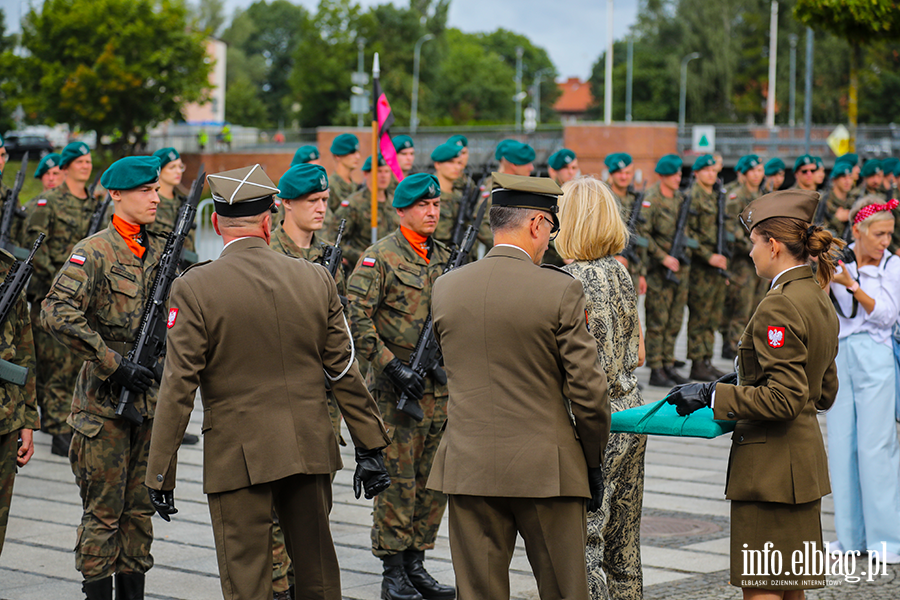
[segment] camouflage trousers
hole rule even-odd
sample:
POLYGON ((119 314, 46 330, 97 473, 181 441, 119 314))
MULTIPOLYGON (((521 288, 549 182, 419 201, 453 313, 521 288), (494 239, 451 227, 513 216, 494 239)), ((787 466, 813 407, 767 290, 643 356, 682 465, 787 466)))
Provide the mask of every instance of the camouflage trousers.
MULTIPOLYGON (((587 538, 585 554, 591 600, 642 600, 642 568, 640 548, 640 531, 644 481, 644 462, 647 439, 646 435, 612 433, 604 455, 605 488, 601 509, 595 513, 587 512, 587 538)), ((612 408, 614 412, 640 405, 640 403, 612 400, 612 408)))
POLYGON ((391 479, 391 486, 375 498, 372 534, 373 555, 382 558, 407 550, 428 550, 433 548, 442 517, 447 503, 447 496, 440 492, 427 489, 426 485, 447 417, 447 396, 437 398, 428 392, 420 402, 425 416, 420 423, 396 409, 397 396, 392 393, 375 390, 374 395, 393 442, 384 450, 385 463, 391 479))
POLYGON ((153 420, 145 419, 141 425, 135 425, 124 419, 109 419, 81 413, 82 418, 76 421, 69 457, 83 503, 83 516, 77 531, 75 568, 82 573, 86 581, 98 580, 112 575, 117 572, 146 572, 154 565, 150 550, 153 535, 151 519, 154 513, 144 482, 153 420))
POLYGON ((717 269, 707 265, 693 264, 691 270, 688 297, 689 316, 688 327, 688 358, 692 360, 706 360, 712 358, 716 332, 720 324, 727 284, 726 278, 721 275, 717 269))
POLYGON ((17 430, 9 433, 0 435, 0 555, 2 552, 6 533, 15 476, 17 471, 16 458, 19 432, 17 430))
POLYGON ((83 361, 78 360, 70 349, 62 344, 40 325, 40 302, 32 306, 32 317, 36 362, 36 395, 41 414, 41 430, 52 435, 64 434, 70 431, 70 426, 65 422, 71 410, 73 394, 81 366, 83 361))
MULTIPOLYGON (((273 592, 280 592, 287 591, 294 578, 292 563, 286 548, 284 533, 273 510, 273 527, 272 531, 273 547, 273 592)), ((328 393, 328 401, 329 413, 335 433, 341 446, 347 445, 341 434, 341 414, 337 404, 332 394, 328 393)), ((335 474, 332 474, 332 482, 335 474)))
POLYGON ((720 329, 723 339, 723 345, 729 346, 734 350, 749 320, 754 303, 754 299, 760 278, 756 274, 754 265, 751 260, 741 257, 733 260, 729 267, 732 277, 730 283, 726 290, 724 307, 720 329))
POLYGON ((658 264, 650 266, 647 276, 648 291, 645 299, 646 325, 645 345, 647 366, 652 369, 670 366, 674 363, 674 350, 675 342, 682 325, 690 275, 690 267, 683 265, 677 274, 680 283, 676 284, 665 279, 666 268, 658 264))

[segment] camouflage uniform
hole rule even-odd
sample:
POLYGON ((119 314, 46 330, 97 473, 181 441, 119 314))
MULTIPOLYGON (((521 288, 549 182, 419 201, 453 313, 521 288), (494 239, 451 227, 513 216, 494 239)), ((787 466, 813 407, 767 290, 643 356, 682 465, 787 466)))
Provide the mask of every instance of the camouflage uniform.
POLYGON ((726 287, 725 301, 720 330, 723 338, 723 347, 735 351, 737 343, 750 318, 755 293, 759 281, 754 264, 749 256, 752 245, 749 238, 749 234, 740 222, 739 215, 747 205, 762 194, 758 191, 749 191, 746 186, 741 185, 726 194, 726 227, 734 237, 729 260, 730 284, 726 287))
POLYGON ((426 489, 426 484, 446 419, 448 390, 429 374, 425 377, 425 392, 420 404, 425 416, 421 423, 396 409, 398 394, 388 376, 383 373, 385 367, 395 356, 406 363, 429 313, 432 287, 449 258, 449 251, 442 243, 433 241, 429 262, 418 256, 399 229, 366 250, 348 282, 349 311, 358 353, 370 361, 366 382, 377 402, 393 441, 384 451, 385 462, 393 484, 375 498, 372 537, 373 554, 381 558, 408 550, 423 551, 433 548, 447 499, 443 493, 426 489))
POLYGON ((440 217, 438 221, 436 229, 432 237, 448 246, 452 245, 453 231, 456 225, 456 221, 463 198, 462 191, 452 187, 450 190, 441 189, 440 217))
MULTIPOLYGON (((175 198, 166 198, 160 194, 159 197, 160 201, 157 207, 156 219, 153 223, 147 226, 148 231, 159 233, 166 236, 174 230, 177 223, 182 205, 187 201, 187 198, 176 189, 174 193, 175 198)), ((193 228, 185 239, 184 246, 185 252, 193 253, 195 250, 195 231, 193 228)))
POLYGON ((825 212, 825 219, 822 226, 831 231, 833 235, 840 237, 842 236, 847 225, 847 221, 842 221, 837 218, 836 213, 839 208, 851 209, 854 202, 854 197, 849 192, 843 200, 839 199, 834 193, 832 188, 824 192, 825 212))
MULTIPOLYGON (((346 219, 346 225, 341 245, 344 257, 352 265, 356 265, 360 256, 371 244, 371 195, 368 188, 364 188, 341 201, 340 205, 328 226, 327 237, 334 239, 342 219, 346 219)), ((399 226, 399 219, 395 210, 392 205, 392 197, 388 193, 384 202, 379 202, 378 225, 378 238, 382 239, 399 226)))
POLYGON ((36 324, 34 329, 38 371, 38 399, 41 409, 42 429, 51 435, 64 434, 71 430, 65 421, 71 410, 72 397, 82 360, 64 345, 56 341, 45 328, 39 317, 40 304, 48 292, 53 278, 68 259, 76 243, 85 237, 96 204, 91 198, 82 199, 72 194, 66 184, 62 184, 40 196, 33 206, 33 211, 27 220, 25 238, 34 240, 41 231, 48 236, 34 257, 35 270, 28 288, 28 297, 32 304, 32 322, 36 324))
POLYGON ((329 176, 329 184, 330 194, 327 203, 329 211, 336 212, 343 201, 348 198, 356 192, 358 187, 356 183, 352 181, 345 181, 336 171, 329 176))
MULTIPOLYGON (((646 337, 645 341, 647 364, 652 370, 673 365, 675 340, 681 328, 690 274, 690 264, 682 264, 676 276, 680 282, 676 284, 666 279, 666 274, 670 272, 661 262, 668 255, 675 234, 678 211, 684 197, 680 191, 676 191, 673 198, 666 198, 661 194, 659 182, 648 189, 645 195, 642 210, 644 221, 639 228, 640 235, 648 239, 647 284, 649 301, 645 303, 646 317, 646 337)), ((685 253, 689 258, 691 250, 686 248, 685 253)))
POLYGON ((75 430, 69 456, 76 482, 80 488, 84 511, 76 542, 76 567, 87 581, 99 580, 118 572, 145 573, 153 564, 150 548, 152 537, 151 517, 154 513, 144 481, 158 386, 154 385, 147 394, 134 394, 134 406, 144 419, 142 424, 136 425, 114 414, 122 388, 108 380, 133 345, 146 302, 149 297, 165 241, 159 234, 146 233, 144 243, 148 247, 142 260, 134 255, 120 234, 111 226, 78 243, 57 275, 43 304, 41 316, 44 327, 83 361, 76 385, 68 422, 75 430))
POLYGON ((718 194, 714 187, 711 193, 706 193, 696 181, 689 192, 691 196, 691 215, 689 225, 699 245, 693 252, 688 295, 689 316, 688 329, 688 358, 698 361, 711 360, 716 331, 721 323, 727 280, 715 267, 710 266, 708 261, 716 251, 718 203, 718 194))
MULTIPOLYGON (((0 380, 0 554, 3 548, 15 475, 19 433, 21 429, 39 430, 39 421, 35 393, 35 362, 31 323, 25 296, 21 295, 13 306, 0 334, 0 359, 28 368, 28 376, 23 387, 0 380)), ((15 260, 7 252, 0 250, 0 277, 4 277, 15 260)))

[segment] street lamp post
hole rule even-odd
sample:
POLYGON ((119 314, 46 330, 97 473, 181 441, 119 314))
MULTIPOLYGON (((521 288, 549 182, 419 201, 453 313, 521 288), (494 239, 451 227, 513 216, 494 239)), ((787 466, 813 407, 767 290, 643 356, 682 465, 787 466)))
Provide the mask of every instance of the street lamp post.
POLYGON ((798 34, 789 34, 790 53, 789 74, 790 78, 789 93, 789 126, 794 127, 795 123, 796 86, 796 53, 798 38, 798 34))
POLYGON ((551 73, 552 69, 545 68, 539 71, 535 75, 534 84, 533 100, 535 111, 535 118, 536 124, 540 124, 541 120, 541 88, 542 78, 545 73, 551 73))
POLYGON ((418 96, 419 72, 420 53, 422 44, 434 38, 433 34, 428 33, 419 38, 415 45, 414 52, 414 61, 410 123, 410 131, 413 135, 416 133, 418 122, 417 114, 418 96))
MULTIPOLYGON (((357 39, 358 53, 358 67, 357 72, 362 73, 364 72, 364 51, 366 43, 366 39, 362 37, 357 39)), ((357 127, 362 129, 363 125, 363 114, 359 113, 357 117, 357 127)))
POLYGON ((522 61, 524 50, 522 47, 516 47, 516 73, 515 77, 516 89, 516 95, 514 96, 516 116, 515 117, 515 129, 517 133, 521 132, 522 102, 523 97, 522 90, 522 61))
POLYGON ((683 133, 685 124, 686 94, 687 65, 690 61, 701 57, 701 53, 694 52, 687 55, 682 59, 681 64, 680 100, 679 105, 679 134, 683 133))

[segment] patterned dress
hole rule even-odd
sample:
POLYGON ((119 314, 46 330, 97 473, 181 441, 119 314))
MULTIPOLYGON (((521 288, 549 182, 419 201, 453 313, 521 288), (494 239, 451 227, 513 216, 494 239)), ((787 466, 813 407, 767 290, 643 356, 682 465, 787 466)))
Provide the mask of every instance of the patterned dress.
MULTIPOLYGON (((601 511, 588 513, 586 557, 591 600, 630 600, 642 598, 642 573, 640 553, 640 523, 642 506, 646 436, 631 434, 615 433, 610 436, 604 459, 605 490, 601 511)), ((563 268, 583 283, 586 298, 587 316, 590 330, 597 340, 599 358, 608 379, 609 397, 613 412, 642 405, 643 401, 634 372, 639 362, 639 324, 636 293, 628 270, 611 256, 588 261, 576 261, 563 268)))

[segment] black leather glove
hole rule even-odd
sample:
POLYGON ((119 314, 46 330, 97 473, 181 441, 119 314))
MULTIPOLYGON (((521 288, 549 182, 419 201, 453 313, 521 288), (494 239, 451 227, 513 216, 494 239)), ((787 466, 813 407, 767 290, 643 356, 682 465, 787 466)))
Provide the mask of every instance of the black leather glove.
POLYGON ((690 383, 677 386, 672 389, 666 399, 668 403, 676 406, 677 411, 680 416, 686 416, 702 408, 710 406, 713 392, 718 381, 705 383, 690 383))
POLYGON ((355 448, 355 458, 357 465, 353 478, 353 487, 354 495, 358 499, 363 488, 365 492, 365 499, 371 499, 385 490, 392 484, 384 463, 381 448, 366 450, 355 448))
POLYGON ((591 496, 587 508, 588 512, 594 512, 599 511, 602 505, 604 490, 604 481, 603 468, 602 467, 588 468, 588 479, 591 496))
POLYGON ((125 358, 123 358, 117 370, 110 376, 110 380, 135 393, 144 393, 150 388, 154 381, 154 372, 144 367, 125 358))
POLYGON ((737 385, 738 381, 738 376, 737 372, 732 372, 726 374, 722 377, 717 380, 716 379, 716 383, 720 383, 733 385, 737 385))
POLYGON ((385 366, 384 373, 389 377, 396 387, 399 393, 405 393, 409 398, 418 402, 424 396, 425 383, 423 378, 408 366, 401 362, 398 358, 394 358, 385 366))
POLYGON ((172 490, 165 491, 148 488, 151 503, 158 514, 166 521, 170 522, 170 515, 174 515, 178 512, 174 504, 174 495, 172 490))

